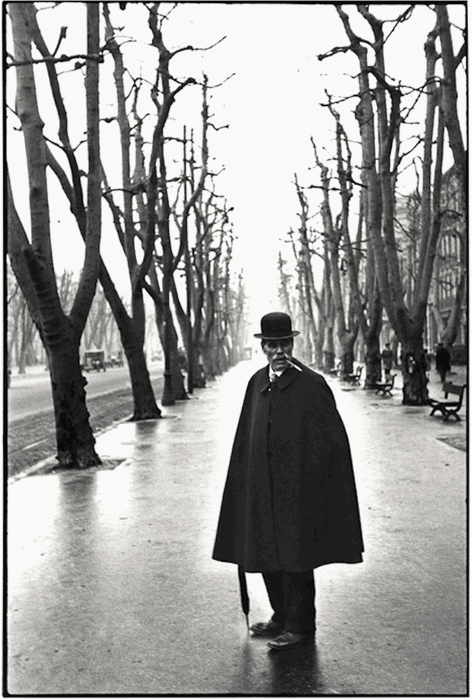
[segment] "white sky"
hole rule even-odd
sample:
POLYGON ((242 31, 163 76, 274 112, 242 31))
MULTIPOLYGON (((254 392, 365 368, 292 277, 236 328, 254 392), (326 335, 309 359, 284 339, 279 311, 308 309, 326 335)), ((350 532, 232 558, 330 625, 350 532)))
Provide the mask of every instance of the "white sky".
MULTIPOLYGON (((229 124, 229 129, 210 132, 210 150, 216 172, 224 166, 225 171, 218 179, 217 191, 227 198, 238 239, 236 263, 243 267, 255 320, 271 308, 278 308, 276 263, 279 249, 289 229, 298 227, 298 202, 293 184, 295 171, 302 186, 317 182, 310 137, 315 140, 322 156, 332 152, 332 116, 319 104, 325 100, 325 88, 334 96, 353 94, 357 89, 357 59, 348 52, 319 62, 317 56, 347 42, 342 24, 332 4, 183 3, 174 10, 164 29, 164 40, 169 50, 190 44, 196 47, 210 46, 225 36, 225 40, 209 52, 183 52, 170 64, 175 76, 200 78, 204 70, 213 86, 235 73, 223 86, 211 92, 210 110, 217 126, 229 124)), ((391 80, 410 85, 421 85, 424 74, 423 43, 436 18, 426 6, 416 6, 411 20, 397 29, 387 47, 387 71, 391 80)), ((157 52, 147 45, 151 39, 143 6, 130 2, 122 12, 116 2, 112 8, 112 22, 123 29, 123 35, 138 35, 141 44, 128 46, 136 70, 153 79, 157 52)), ((59 53, 85 52, 85 12, 83 3, 62 3, 57 9, 39 14, 49 48, 55 47, 60 25, 68 25, 68 33, 59 53)), ((51 214, 56 269, 80 269, 83 247, 59 195, 54 194, 51 214)), ((183 123, 193 124, 199 135, 200 88, 191 86, 179 95, 171 113, 173 130, 180 137, 183 123)), ((83 131, 85 108, 80 73, 69 73, 63 83, 77 142, 83 131)), ((123 281, 127 278, 122 253, 115 247, 114 235, 104 214, 103 255, 111 270, 116 270, 123 281)), ((14 190, 18 200, 24 200, 24 174, 20 144, 17 134, 8 138, 9 160, 13 165, 14 190)), ((114 126, 103 125, 104 158, 112 172, 119 172, 116 143, 107 149, 107 139, 114 126)), ((55 123, 50 127, 51 104, 45 90, 40 90, 40 102, 47 135, 57 140, 55 123)), ((371 12, 383 18, 398 16, 407 6, 371 3, 371 12)), ((352 100, 339 107, 345 126, 358 136, 352 113, 356 102, 352 100)), ((104 79, 102 83, 102 116, 114 115, 113 93, 107 94, 104 79)), ((370 35, 354 6, 345 6, 361 36, 370 35)), ((450 17, 463 27, 463 6, 450 7, 450 17)), ((410 172, 401 184, 406 192, 415 183, 410 172)), ((7 95, 10 102, 14 83, 8 71, 7 95)), ((315 214, 317 198, 314 193, 309 196, 315 214)), ((421 121, 423 111, 418 111, 417 120, 421 121)), ((27 212, 25 201, 20 211, 27 212)))

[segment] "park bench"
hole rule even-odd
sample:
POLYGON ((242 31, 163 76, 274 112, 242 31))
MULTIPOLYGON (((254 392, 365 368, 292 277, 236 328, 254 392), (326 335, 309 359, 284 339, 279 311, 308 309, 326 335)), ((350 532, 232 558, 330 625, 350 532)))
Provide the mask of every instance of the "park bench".
POLYGON ((382 392, 382 397, 387 395, 392 396, 391 392, 393 388, 396 374, 392 374, 394 375, 390 375, 389 379, 384 382, 378 382, 375 384, 376 390, 376 394, 382 392))
POLYGON ((347 375, 346 380, 349 384, 354 385, 358 385, 360 384, 360 380, 362 373, 362 366, 358 366, 355 373, 347 375))
POLYGON ((341 363, 339 362, 336 366, 328 371, 328 375, 331 376, 335 377, 339 377, 341 372, 341 363))
POLYGON ((448 420, 450 416, 454 416, 458 422, 462 419, 458 414, 462 406, 463 396, 467 385, 455 385, 449 382, 443 383, 443 389, 445 396, 445 400, 429 399, 429 403, 432 407, 431 416, 437 411, 441 412, 444 421, 448 420), (456 400, 448 401, 447 400, 449 394, 452 394, 458 397, 456 400))

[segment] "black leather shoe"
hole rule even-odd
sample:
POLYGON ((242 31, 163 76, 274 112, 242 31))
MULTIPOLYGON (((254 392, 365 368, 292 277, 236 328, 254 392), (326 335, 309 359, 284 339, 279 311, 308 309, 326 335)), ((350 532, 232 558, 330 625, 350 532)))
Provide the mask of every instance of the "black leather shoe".
POLYGON ((256 636, 267 636, 265 637, 275 636, 281 633, 283 628, 277 623, 271 620, 267 622, 258 622, 254 624, 250 627, 250 631, 256 636))
POLYGON ((313 642, 314 638, 314 633, 303 633, 305 634, 288 632, 285 631, 274 639, 268 642, 269 649, 280 651, 290 649, 305 643, 313 642))

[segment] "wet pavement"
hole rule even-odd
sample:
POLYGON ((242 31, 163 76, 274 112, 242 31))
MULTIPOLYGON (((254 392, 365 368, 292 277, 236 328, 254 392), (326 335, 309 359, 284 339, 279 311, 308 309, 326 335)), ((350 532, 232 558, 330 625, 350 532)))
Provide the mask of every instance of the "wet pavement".
MULTIPOLYGON (((366 547, 363 565, 329 565, 316 570, 318 629, 316 644, 286 652, 269 652, 265 640, 250 638, 240 607, 236 567, 210 559, 229 455, 247 380, 263 361, 240 364, 189 400, 163 409, 163 420, 120 424, 98 437, 98 452, 109 459, 102 470, 27 477, 10 484, 8 499, 8 632, 6 690, 14 695, 184 695, 459 695, 467 693, 466 566, 466 452, 451 446, 466 440, 465 406, 460 423, 429 416, 429 407, 401 407, 401 389, 395 389, 393 398, 383 398, 361 388, 349 389, 337 380, 329 380, 351 441, 366 547)), ((269 618, 270 612, 261 575, 250 574, 251 622, 269 618)), ((430 395, 440 396, 437 379, 430 395)))

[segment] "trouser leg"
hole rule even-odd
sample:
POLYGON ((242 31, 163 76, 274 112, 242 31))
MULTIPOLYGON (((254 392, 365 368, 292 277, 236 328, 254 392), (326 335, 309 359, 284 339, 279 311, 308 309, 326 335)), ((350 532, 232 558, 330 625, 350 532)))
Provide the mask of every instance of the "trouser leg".
POLYGON ((315 630, 315 590, 314 575, 313 570, 299 573, 283 572, 283 581, 285 608, 284 630, 296 633, 313 633, 315 630))
POLYGON ((283 580, 282 578, 283 572, 278 571, 278 572, 262 573, 271 606, 274 612, 271 619, 275 622, 283 626, 284 622, 284 595, 283 580))
POLYGON ((275 572, 263 575, 270 602, 274 612, 272 620, 282 625, 286 631, 301 633, 310 633, 315 631, 315 595, 314 572, 312 571, 296 573, 290 572, 275 572))

